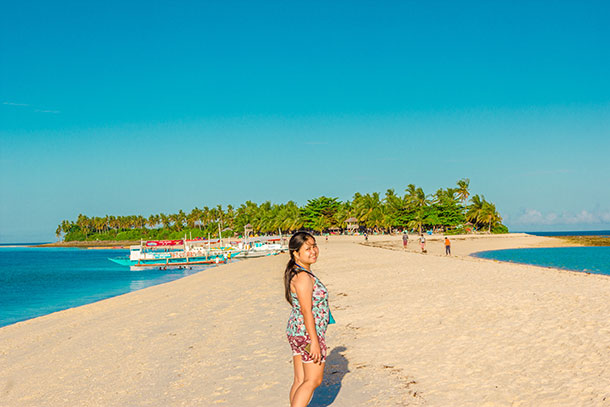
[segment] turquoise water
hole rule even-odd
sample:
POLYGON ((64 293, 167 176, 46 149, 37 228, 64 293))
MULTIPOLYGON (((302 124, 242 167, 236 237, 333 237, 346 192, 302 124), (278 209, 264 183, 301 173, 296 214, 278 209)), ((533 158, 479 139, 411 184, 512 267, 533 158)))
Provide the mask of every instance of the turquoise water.
POLYGON ((593 231, 563 231, 541 232, 522 232, 527 233, 532 235, 541 236, 551 236, 549 237, 558 236, 597 236, 610 237, 610 230, 597 230, 593 231))
POLYGON ((2 245, 0 249, 0 326, 4 326, 20 321, 44 315, 61 310, 86 304, 177 279, 210 267, 202 266, 189 270, 164 270, 152 269, 133 271, 112 262, 106 258, 128 255, 128 250, 89 250, 66 248, 31 248, 2 245))
POLYGON ((529 264, 598 274, 610 275, 610 247, 604 246, 602 247, 571 247, 549 248, 513 249, 499 250, 475 253, 473 256, 483 258, 509 262, 529 264))

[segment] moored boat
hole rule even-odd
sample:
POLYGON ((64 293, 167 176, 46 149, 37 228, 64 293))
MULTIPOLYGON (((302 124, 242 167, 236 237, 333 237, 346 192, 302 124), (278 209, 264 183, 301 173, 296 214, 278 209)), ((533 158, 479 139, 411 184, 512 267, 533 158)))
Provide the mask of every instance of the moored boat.
POLYGON ((284 242, 282 236, 264 236, 260 237, 248 237, 241 241, 230 242, 234 245, 239 248, 240 252, 234 257, 241 258, 252 258, 276 255, 288 250, 287 246, 284 242))
POLYGON ((152 267, 167 268, 177 268, 188 267, 196 265, 205 265, 225 263, 240 253, 240 249, 230 246, 222 246, 221 240, 192 240, 182 239, 180 240, 167 240, 143 241, 138 245, 131 246, 129 256, 118 258, 108 258, 112 261, 123 266, 128 266, 133 270, 152 267))

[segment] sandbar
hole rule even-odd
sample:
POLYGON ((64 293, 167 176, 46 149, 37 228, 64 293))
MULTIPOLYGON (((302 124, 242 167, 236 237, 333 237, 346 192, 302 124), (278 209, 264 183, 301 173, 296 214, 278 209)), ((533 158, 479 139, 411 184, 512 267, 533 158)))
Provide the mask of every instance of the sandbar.
MULTIPOLYGON (((468 255, 476 251, 518 247, 547 247, 567 245, 562 240, 518 234, 514 235, 452 238, 453 257, 444 257, 441 237, 428 238, 428 254, 420 254, 414 235, 407 250, 403 250, 400 236, 370 236, 368 245, 362 245, 364 238, 336 236, 318 239, 322 255, 312 269, 329 288, 333 314, 338 323, 328 329, 329 356, 324 383, 313 399, 311 406, 586 406, 610 405, 610 277, 480 259, 468 255)), ((0 328, 0 406, 286 406, 292 374, 291 355, 284 333, 289 307, 283 297, 282 274, 287 254, 222 265, 172 282, 0 328)))

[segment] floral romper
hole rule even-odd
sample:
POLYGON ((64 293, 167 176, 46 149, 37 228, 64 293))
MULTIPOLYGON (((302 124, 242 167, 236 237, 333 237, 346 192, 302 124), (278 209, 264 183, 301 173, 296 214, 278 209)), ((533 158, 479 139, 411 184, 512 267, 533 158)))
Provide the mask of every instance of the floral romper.
MULTIPOLYGON (((288 322, 286 331, 289 343, 292 349, 293 356, 301 355, 303 363, 312 363, 313 360, 305 348, 311 341, 305 327, 303 314, 296 294, 291 292, 293 307, 288 322)), ((312 295, 312 311, 314 318, 316 331, 321 351, 321 361, 325 363, 327 354, 327 347, 325 341, 325 335, 330 317, 328 299, 328 291, 321 281, 315 276, 309 272, 303 269, 315 279, 312 295)))

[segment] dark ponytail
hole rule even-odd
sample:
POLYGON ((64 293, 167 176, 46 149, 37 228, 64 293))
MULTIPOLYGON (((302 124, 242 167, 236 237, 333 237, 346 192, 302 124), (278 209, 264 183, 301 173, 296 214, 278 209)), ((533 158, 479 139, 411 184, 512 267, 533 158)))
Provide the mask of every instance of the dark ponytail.
POLYGON ((292 305, 292 298, 291 294, 290 285, 292 278, 300 272, 301 270, 295 267, 296 263, 294 257, 294 253, 299 251, 302 246, 307 240, 311 238, 315 241, 315 238, 310 234, 306 232, 296 232, 291 238, 289 242, 289 254, 290 258, 286 266, 284 274, 285 296, 287 301, 292 305))

